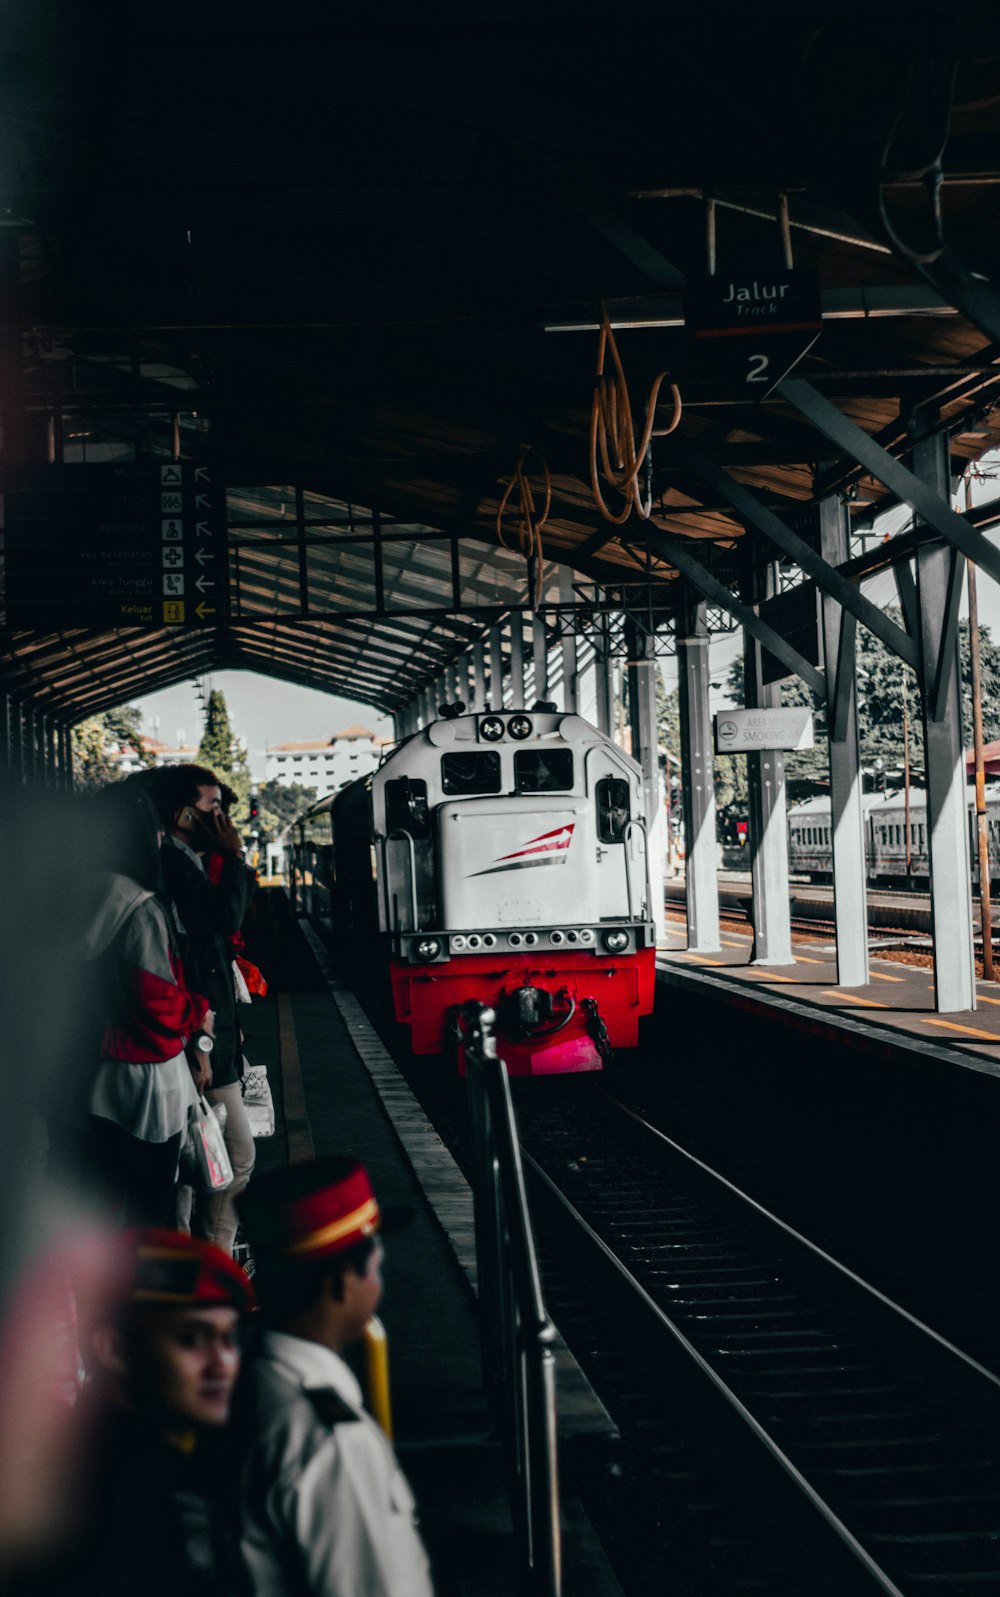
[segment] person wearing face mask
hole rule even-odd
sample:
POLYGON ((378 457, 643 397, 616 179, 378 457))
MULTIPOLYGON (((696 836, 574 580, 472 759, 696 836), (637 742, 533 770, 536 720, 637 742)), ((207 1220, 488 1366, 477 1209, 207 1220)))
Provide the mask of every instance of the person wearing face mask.
POLYGON ((224 1135, 234 1174, 232 1185, 223 1192, 201 1195, 191 1229, 231 1253, 238 1225, 234 1201, 249 1181, 254 1163, 254 1140, 241 1093, 242 1050, 233 972, 232 938, 239 933, 255 886, 255 872, 246 863, 241 837, 225 812, 222 785, 212 771, 193 765, 181 765, 149 773, 145 780, 156 801, 166 833, 161 851, 164 881, 178 918, 183 964, 189 984, 209 997, 214 1015, 213 1048, 188 1054, 194 1084, 212 1105, 226 1107, 224 1135))

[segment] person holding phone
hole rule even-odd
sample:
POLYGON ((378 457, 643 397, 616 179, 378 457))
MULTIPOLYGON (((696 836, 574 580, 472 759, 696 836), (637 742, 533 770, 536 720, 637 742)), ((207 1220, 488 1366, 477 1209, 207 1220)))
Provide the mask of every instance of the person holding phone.
POLYGON ((179 921, 183 964, 189 983, 209 998, 215 1017, 213 1039, 197 1039, 188 1056, 194 1083, 211 1104, 226 1106, 225 1140, 234 1172, 233 1184, 223 1192, 202 1195, 191 1228, 224 1251, 232 1252, 238 1223, 233 1201, 247 1185, 254 1164, 254 1142, 240 1087, 242 1059, 230 939, 240 931, 257 878, 247 863, 241 837, 225 812, 221 782, 212 770, 194 765, 181 765, 150 772, 149 785, 155 796, 166 831, 162 849, 163 875, 179 921), (222 858, 218 868, 208 869, 212 855, 222 858))

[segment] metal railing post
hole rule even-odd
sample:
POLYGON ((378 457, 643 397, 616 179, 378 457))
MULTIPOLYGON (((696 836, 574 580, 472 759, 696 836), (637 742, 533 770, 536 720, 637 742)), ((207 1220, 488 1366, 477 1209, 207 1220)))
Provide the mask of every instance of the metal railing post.
POLYGON ((497 1053, 491 1032, 493 1011, 471 1002, 461 1012, 470 1112, 477 1261, 487 1383, 502 1426, 512 1490, 512 1503, 527 1591, 534 1597, 559 1597, 562 1590, 555 1381, 555 1329, 546 1312, 542 1296, 507 1070, 497 1053))

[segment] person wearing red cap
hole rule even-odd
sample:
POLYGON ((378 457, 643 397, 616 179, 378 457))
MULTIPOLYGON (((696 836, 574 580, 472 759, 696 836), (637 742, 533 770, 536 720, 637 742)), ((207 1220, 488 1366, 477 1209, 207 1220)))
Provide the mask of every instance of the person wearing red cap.
POLYGON ((75 1456, 68 1519, 60 1546, 14 1591, 36 1597, 248 1597, 252 1589, 239 1555, 235 1491, 227 1485, 224 1456, 211 1445, 226 1424, 240 1363, 239 1319, 254 1304, 251 1283, 230 1257, 212 1245, 179 1232, 148 1227, 125 1233, 121 1239, 118 1278, 89 1330, 88 1380, 68 1443, 75 1456))
POLYGON ((281 1597, 433 1597, 428 1560, 416 1524, 414 1499, 387 1437, 364 1408, 359 1384, 341 1354, 360 1338, 381 1297, 380 1211, 366 1169, 352 1158, 331 1157, 281 1170, 256 1181, 238 1203, 256 1263, 256 1283, 266 1329, 248 1372, 247 1407, 239 1423, 248 1448, 243 1480, 243 1555, 257 1593, 281 1597))

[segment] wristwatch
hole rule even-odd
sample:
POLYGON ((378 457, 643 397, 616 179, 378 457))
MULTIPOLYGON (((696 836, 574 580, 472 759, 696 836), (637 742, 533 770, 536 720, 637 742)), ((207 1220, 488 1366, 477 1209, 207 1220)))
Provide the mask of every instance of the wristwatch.
POLYGON ((213 1051, 214 1047, 214 1039, 206 1033, 199 1033, 193 1040, 194 1047, 200 1052, 207 1055, 213 1051))

